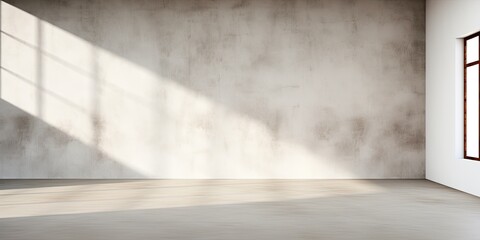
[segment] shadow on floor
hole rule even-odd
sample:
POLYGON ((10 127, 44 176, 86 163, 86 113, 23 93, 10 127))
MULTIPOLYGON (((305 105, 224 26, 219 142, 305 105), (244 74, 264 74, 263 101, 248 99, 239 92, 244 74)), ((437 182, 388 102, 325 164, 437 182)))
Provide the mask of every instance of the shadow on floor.
MULTIPOLYGON (((49 207, 55 207, 48 213, 40 216, 6 217, 0 218, 0 239, 24 239, 189 239, 382 239, 466 239, 478 239, 478 219, 480 219, 480 201, 475 197, 426 181, 367 181, 360 183, 356 181, 291 181, 282 183, 246 181, 237 185, 218 180, 203 182, 211 184, 209 188, 192 187, 187 190, 180 188, 152 188, 140 195, 126 193, 134 193, 138 187, 124 187, 124 192, 120 194, 105 190, 111 200, 78 201, 73 203, 75 208, 80 210, 86 206, 102 206, 119 204, 118 200, 129 198, 129 204, 118 205, 119 210, 111 211, 56 215, 57 211, 64 206, 65 200, 55 198, 50 200, 53 205, 43 204, 49 207), (147 209, 121 210, 135 207, 147 209), (221 182, 222 188, 214 185, 221 182), (180 207, 179 202, 186 204, 180 207), (362 191, 368 189, 375 191, 362 191)), ((153 180, 142 183, 152 186, 192 185, 192 181, 173 181, 167 182, 153 180)), ((90 200, 101 197, 98 193, 80 193, 90 195, 90 200)), ((20 210, 28 206, 20 205, 8 207, 20 210)), ((9 200, 5 197, 1 204, 6 204, 9 200)), ((23 197, 16 201, 25 201, 27 197, 23 197)), ((104 181, 92 181, 99 184, 104 181)))

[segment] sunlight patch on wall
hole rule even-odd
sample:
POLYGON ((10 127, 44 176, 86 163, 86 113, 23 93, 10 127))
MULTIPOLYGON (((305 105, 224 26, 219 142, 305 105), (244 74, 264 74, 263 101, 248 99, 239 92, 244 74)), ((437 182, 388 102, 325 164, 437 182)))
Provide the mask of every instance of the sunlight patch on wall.
POLYGON ((277 139, 265 124, 248 116, 233 111, 203 95, 110 52, 100 48, 78 37, 2 1, 2 98, 63 132, 100 151, 99 160, 105 155, 141 173, 146 177, 177 178, 312 178, 320 176, 327 178, 355 177, 331 161, 322 158, 298 144, 277 139))

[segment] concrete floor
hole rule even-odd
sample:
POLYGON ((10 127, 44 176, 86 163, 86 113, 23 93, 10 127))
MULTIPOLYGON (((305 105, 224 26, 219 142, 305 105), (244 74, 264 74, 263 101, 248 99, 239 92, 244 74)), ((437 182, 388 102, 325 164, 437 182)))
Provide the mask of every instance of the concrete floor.
POLYGON ((283 180, 274 181, 244 180, 41 180, 1 180, 0 185, 0 239, 63 239, 217 239, 378 239, 450 239, 480 239, 480 199, 425 180, 283 180))

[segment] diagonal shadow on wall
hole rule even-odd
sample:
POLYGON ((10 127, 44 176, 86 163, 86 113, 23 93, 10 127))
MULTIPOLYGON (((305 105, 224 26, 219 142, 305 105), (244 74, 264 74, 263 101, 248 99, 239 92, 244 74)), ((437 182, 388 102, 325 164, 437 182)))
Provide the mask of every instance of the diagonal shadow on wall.
POLYGON ((0 175, 3 179, 14 178, 108 178, 117 177, 118 174, 126 178, 139 178, 143 176, 139 173, 111 158, 94 147, 89 146, 79 140, 48 124, 36 117, 26 112, 3 100, 0 100, 0 130, 2 133, 0 136, 0 150, 1 154, 0 169, 0 175), (23 172, 22 176, 15 175, 23 172), (55 148, 50 146, 63 146, 55 148))
MULTIPOLYGON (((105 89, 116 89, 123 98, 128 98, 152 112, 152 121, 161 123, 170 118, 164 127, 152 131, 158 136, 168 136, 168 129, 174 129, 174 140, 166 137, 166 141, 178 140, 187 150, 189 137, 178 137, 184 130, 186 135, 196 136, 195 129, 203 131, 198 140, 208 146, 198 153, 192 152, 190 156, 200 155, 212 162, 208 167, 210 174, 217 176, 231 163, 221 161, 226 156, 239 155, 246 165, 275 176, 274 165, 298 156, 298 151, 285 144, 290 142, 307 151, 305 155, 324 164, 331 164, 333 173, 324 176, 359 177, 363 178, 394 177, 422 178, 424 174, 424 3, 420 1, 368 1, 364 4, 348 1, 227 1, 56 1, 10 1, 6 2, 91 43, 158 76, 158 84, 154 86, 150 96, 141 96, 141 91, 134 91, 143 82, 133 78, 130 83, 105 80, 105 89), (172 107, 168 100, 169 90, 162 81, 169 81, 194 96, 188 101, 181 99, 172 107), (214 105, 213 110, 197 110, 196 100, 203 99, 214 105), (254 126, 238 116, 245 116, 259 124, 254 126), (176 108, 173 115, 166 114, 168 108, 176 108), (228 110, 238 115, 230 117, 228 110), (402 29, 394 33, 390 29, 402 29)), ((100 77, 107 79, 111 70, 106 62, 99 64, 100 77)), ((320 176, 315 174, 316 168, 304 176, 320 176)), ((286 167, 283 171, 295 171, 286 167)), ((150 151, 155 154, 155 146, 150 151)))

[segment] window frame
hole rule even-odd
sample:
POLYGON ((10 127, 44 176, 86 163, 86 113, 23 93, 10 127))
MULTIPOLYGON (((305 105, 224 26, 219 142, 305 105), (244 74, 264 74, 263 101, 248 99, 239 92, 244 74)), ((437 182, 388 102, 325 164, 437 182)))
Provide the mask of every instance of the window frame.
MULTIPOLYGON (((463 120, 464 128, 464 137, 464 159, 479 161, 480 161, 480 151, 479 153, 479 157, 475 157, 467 156, 467 68, 473 66, 478 65, 479 73, 479 79, 480 77, 480 31, 479 31, 464 38, 464 44, 463 42, 464 50, 464 58, 463 62, 464 62, 463 66, 464 74, 464 122, 463 120), (479 37, 479 41, 478 48, 479 56, 477 60, 470 63, 467 63, 467 41, 473 38, 477 37, 478 36, 479 37)), ((480 103, 480 83, 479 85, 479 105, 480 103)), ((479 112, 479 126, 480 124, 480 110, 479 112)), ((479 139, 480 137, 480 125, 479 127, 479 139)), ((479 140, 479 152, 480 150, 480 138, 479 140)), ((479 107, 480 109, 480 104, 479 107)))

